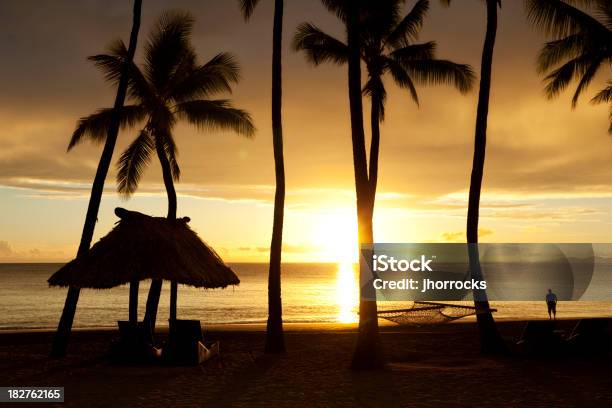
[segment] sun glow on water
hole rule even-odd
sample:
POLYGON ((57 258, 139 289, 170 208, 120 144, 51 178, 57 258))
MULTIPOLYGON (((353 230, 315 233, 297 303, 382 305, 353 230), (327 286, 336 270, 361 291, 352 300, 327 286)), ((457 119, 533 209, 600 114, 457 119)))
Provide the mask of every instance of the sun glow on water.
POLYGON ((358 303, 358 286, 355 274, 355 270, 353 264, 350 262, 342 262, 338 264, 336 295, 336 300, 338 307, 338 311, 337 320, 342 323, 353 323, 358 321, 358 317, 356 310, 358 303))
POLYGON ((337 262, 335 300, 338 310, 336 320, 341 323, 353 323, 358 321, 357 309, 358 303, 358 284, 354 264, 358 259, 357 236, 357 225, 354 210, 349 208, 345 208, 321 213, 319 222, 313 228, 314 240, 321 249, 321 260, 337 262))

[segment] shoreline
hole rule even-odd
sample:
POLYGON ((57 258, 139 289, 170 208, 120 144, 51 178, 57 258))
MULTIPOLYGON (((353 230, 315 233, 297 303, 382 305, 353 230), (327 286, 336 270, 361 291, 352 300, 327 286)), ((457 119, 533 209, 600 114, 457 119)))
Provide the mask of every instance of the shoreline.
MULTIPOLYGON (((337 322, 284 322, 283 327, 285 332, 304 331, 356 331, 358 328, 358 322, 347 323, 337 322)), ((221 323, 207 324, 202 320, 202 327, 204 331, 208 331, 221 332, 225 331, 232 332, 240 331, 251 332, 266 332, 266 323, 221 323)), ((472 317, 465 318, 440 324, 430 324, 402 326, 382 319, 379 320, 379 326, 383 331, 392 328, 434 326, 459 325, 474 324, 476 318, 472 317)), ((0 328, 0 336, 7 334, 48 333, 56 332, 56 328, 0 328)), ((110 332, 117 331, 117 326, 95 326, 90 327, 73 327, 72 332, 110 332)), ((499 324, 519 323, 523 323, 527 321, 541 321, 550 319, 542 317, 525 319, 509 318, 495 319, 499 324)), ((583 318, 611 318, 608 316, 592 316, 588 317, 578 317, 558 318, 556 322, 575 322, 583 318)), ((155 331, 162 334, 167 333, 168 325, 158 325, 155 331)))
MULTIPOLYGON (((345 323, 339 322, 285 322, 283 325, 285 331, 336 331, 341 330, 343 331, 358 330, 358 322, 345 323)), ((256 323, 220 323, 208 324, 201 320, 203 330, 216 331, 260 331, 265 332, 266 328, 266 322, 256 323)), ((2 334, 21 333, 50 333, 55 332, 56 328, 0 328, 0 337, 2 334)), ((117 330, 117 326, 94 326, 90 327, 73 327, 72 332, 104 332, 117 330)), ((496 322, 501 324, 516 323, 523 323, 529 321, 535 321, 550 320, 545 317, 523 318, 496 318, 496 322)), ((440 324, 432 324, 414 325, 408 327, 435 326, 440 326, 464 324, 475 324, 475 317, 470 316, 465 318, 440 324)), ((610 316, 587 316, 575 317, 560 318, 556 319, 557 322, 575 322, 581 319, 598 318, 607 318, 612 319, 610 316)), ((379 327, 382 329, 405 327, 379 318, 379 327)), ((157 325, 156 331, 162 333, 166 333, 168 329, 168 325, 157 325)))

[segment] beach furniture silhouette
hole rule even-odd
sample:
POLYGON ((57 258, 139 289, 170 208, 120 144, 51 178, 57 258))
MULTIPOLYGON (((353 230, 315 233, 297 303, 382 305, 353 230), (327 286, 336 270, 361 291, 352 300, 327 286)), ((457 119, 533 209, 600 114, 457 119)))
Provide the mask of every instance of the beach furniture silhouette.
POLYGON ((580 354, 593 354, 606 351, 610 346, 610 339, 611 339, 609 327, 610 319, 606 318, 591 318, 579 320, 575 326, 567 339, 567 344, 572 352, 580 354))
POLYGON ((523 330, 521 337, 517 343, 518 346, 525 352, 533 354, 549 354, 559 352, 563 343, 561 334, 555 330, 556 324, 556 320, 543 320, 541 321, 528 321, 523 330))
POLYGON ((153 334, 149 325, 142 322, 135 323, 130 321, 118 321, 119 335, 119 339, 111 344, 111 357, 115 362, 132 363, 151 362, 157 360, 161 355, 161 349, 154 347, 153 334))
POLYGON ((177 320, 169 320, 169 328, 168 339, 162 350, 162 359, 169 364, 176 365, 198 365, 220 354, 220 346, 218 341, 205 341, 202 331, 200 320, 177 320))

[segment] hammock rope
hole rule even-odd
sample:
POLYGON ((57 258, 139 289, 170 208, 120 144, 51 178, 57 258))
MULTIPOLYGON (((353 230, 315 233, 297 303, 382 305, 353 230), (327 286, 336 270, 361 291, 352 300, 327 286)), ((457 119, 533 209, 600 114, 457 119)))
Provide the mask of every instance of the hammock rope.
POLYGON ((496 309, 490 309, 478 310, 473 306, 457 304, 415 301, 410 308, 401 309, 379 310, 378 317, 388 320, 400 325, 411 325, 430 324, 445 323, 469 316, 490 312, 496 312, 496 309))

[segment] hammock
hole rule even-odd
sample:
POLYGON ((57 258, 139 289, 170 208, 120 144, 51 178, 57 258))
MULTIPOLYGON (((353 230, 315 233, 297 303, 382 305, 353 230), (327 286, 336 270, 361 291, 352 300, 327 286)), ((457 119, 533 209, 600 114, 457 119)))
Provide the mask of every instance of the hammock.
POLYGON ((465 317, 490 312, 496 312, 496 309, 476 310, 475 306, 471 306, 460 304, 454 304, 430 302, 415 301, 411 307, 404 309, 382 310, 378 310, 378 316, 385 319, 400 325, 415 325, 444 323, 456 320, 465 317))

